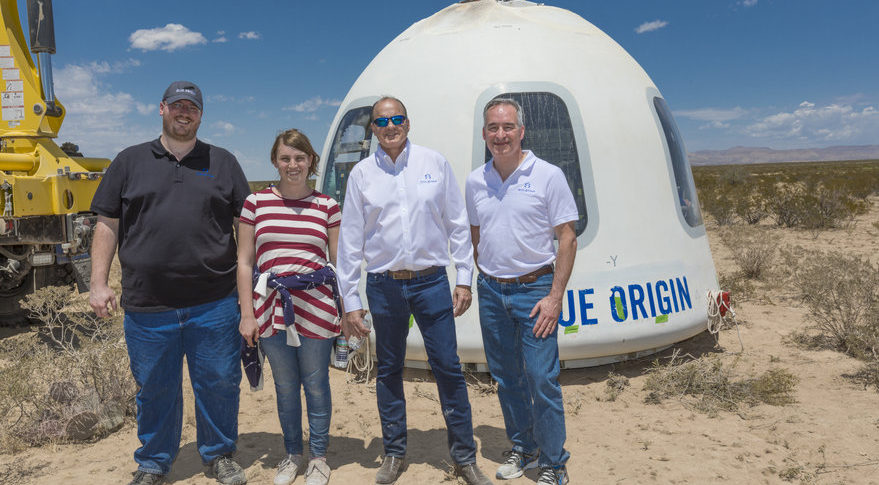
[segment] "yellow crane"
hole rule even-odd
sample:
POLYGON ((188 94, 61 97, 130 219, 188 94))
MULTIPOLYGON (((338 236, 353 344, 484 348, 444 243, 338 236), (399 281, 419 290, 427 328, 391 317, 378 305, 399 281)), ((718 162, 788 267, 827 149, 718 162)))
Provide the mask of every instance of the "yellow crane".
POLYGON ((27 0, 30 52, 20 23, 17 0, 0 0, 0 119, 0 324, 20 320, 22 316, 19 306, 20 299, 43 286, 71 284, 75 281, 80 291, 88 291, 90 263, 88 253, 96 215, 89 212, 90 203, 109 160, 68 155, 55 142, 66 113, 64 106, 54 95, 51 55, 55 53, 54 27, 51 0, 27 0))

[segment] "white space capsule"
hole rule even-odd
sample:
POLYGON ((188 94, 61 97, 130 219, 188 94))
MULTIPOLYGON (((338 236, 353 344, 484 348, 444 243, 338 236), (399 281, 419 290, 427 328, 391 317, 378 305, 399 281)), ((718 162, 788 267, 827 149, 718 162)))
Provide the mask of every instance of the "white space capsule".
MULTIPOLYGON (((489 159, 481 134, 483 106, 495 96, 513 97, 523 104, 525 129, 523 147, 563 169, 579 206, 580 218, 576 226, 578 250, 559 321, 559 351, 564 367, 586 367, 647 355, 704 331, 707 323, 707 292, 717 288, 717 279, 685 149, 669 109, 660 92, 637 62, 605 33, 571 11, 525 1, 481 0, 454 4, 408 28, 383 49, 364 70, 341 103, 323 150, 317 189, 343 203, 348 173, 355 163, 379 147, 370 127, 370 106, 383 95, 392 95, 405 102, 411 122, 410 141, 438 150, 451 162, 462 191, 466 175, 489 159)), ((457 320, 458 349, 462 362, 485 369, 476 294, 472 308, 457 320)), ((408 335, 407 366, 425 367, 427 358, 416 324, 408 335)), ((449 277, 454 282, 455 267, 449 266, 449 277)))

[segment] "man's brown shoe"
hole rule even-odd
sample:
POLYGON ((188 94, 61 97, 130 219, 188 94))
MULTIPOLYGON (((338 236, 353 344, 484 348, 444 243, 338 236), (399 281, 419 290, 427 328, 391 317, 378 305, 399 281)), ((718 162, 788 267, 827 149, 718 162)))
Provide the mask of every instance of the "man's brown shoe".
POLYGON ((459 476, 464 478, 465 482, 469 485, 492 485, 492 483, 487 476, 485 476, 475 463, 464 465, 456 465, 456 474, 459 476))
POLYGON ((376 477, 375 483, 383 485, 396 483, 395 482, 403 470, 405 466, 405 461, 403 457, 389 456, 385 455, 376 477))

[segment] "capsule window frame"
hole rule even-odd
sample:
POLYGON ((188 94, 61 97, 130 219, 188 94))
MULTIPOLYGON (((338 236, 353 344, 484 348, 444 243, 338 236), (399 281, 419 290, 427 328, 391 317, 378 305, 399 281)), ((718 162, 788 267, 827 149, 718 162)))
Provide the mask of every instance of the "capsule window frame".
MULTIPOLYGON (((574 96, 563 86, 549 82, 518 82, 493 85, 481 93, 477 98, 474 115, 474 144, 472 154, 473 163, 471 168, 475 170, 488 162, 486 155, 488 151, 482 136, 482 129, 484 124, 483 111, 486 104, 493 99, 509 95, 515 99, 515 95, 544 93, 557 98, 566 109, 575 146, 576 160, 575 166, 579 169, 579 175, 582 186, 579 194, 575 189, 573 193, 579 210, 585 210, 580 216, 585 218, 585 222, 577 227, 577 234, 578 247, 585 248, 597 235, 600 218, 596 196, 594 177, 585 128, 581 115, 581 110, 574 96)), ((525 115, 525 139, 528 139, 528 115, 526 110, 525 115)), ((558 166, 552 159, 546 161, 558 166)), ((567 180, 570 175, 563 169, 567 180)), ((524 143, 522 149, 529 149, 524 143)), ((540 156, 535 150, 535 155, 540 156)))

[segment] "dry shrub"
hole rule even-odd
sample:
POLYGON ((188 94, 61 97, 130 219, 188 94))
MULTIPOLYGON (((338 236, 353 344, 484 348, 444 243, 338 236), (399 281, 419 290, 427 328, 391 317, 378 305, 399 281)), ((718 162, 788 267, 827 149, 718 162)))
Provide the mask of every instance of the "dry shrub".
POLYGON ((729 248, 733 255, 733 258, 741 269, 741 276, 750 279, 761 279, 768 274, 775 259, 777 243, 775 238, 769 236, 765 230, 754 228, 741 227, 724 232, 721 236, 723 241, 729 248))
POLYGON ((743 405, 754 406, 762 403, 774 405, 783 405, 795 402, 794 394, 798 378, 785 369, 772 369, 756 377, 736 378, 734 371, 737 363, 737 358, 728 364, 724 362, 724 357, 719 355, 705 356, 699 358, 683 357, 676 351, 667 364, 661 364, 657 359, 649 370, 644 388, 648 393, 644 401, 648 403, 658 403, 667 398, 680 398, 685 403, 702 412, 715 416, 721 411, 735 412, 743 405), (685 396, 691 399, 684 400, 685 396))
POLYGON ((765 201, 760 197, 755 195, 752 190, 747 192, 742 193, 740 197, 736 198, 733 203, 733 209, 735 214, 743 221, 750 225, 756 225, 768 216, 768 212, 765 201))
POLYGON ((700 191, 698 196, 703 213, 709 214, 714 220, 718 226, 724 226, 731 225, 735 220, 734 202, 739 197, 736 193, 736 189, 727 184, 718 184, 711 187, 707 187, 700 191))
POLYGON ((775 252, 772 243, 768 241, 763 241, 747 247, 735 253, 734 258, 740 267, 744 276, 751 279, 759 279, 763 278, 771 267, 775 252))
POLYGON ((848 378, 863 385, 865 389, 870 386, 874 387, 879 392, 879 361, 874 361, 865 365, 855 373, 851 375, 844 375, 848 378))
POLYGON ((467 386, 474 391, 479 393, 481 395, 495 395, 498 391, 498 383, 493 379, 489 373, 483 373, 479 374, 465 369, 463 372, 467 386))
POLYGON ((630 385, 629 379, 624 376, 617 374, 613 372, 609 372, 606 383, 605 392, 606 401, 616 401, 617 397, 630 385))
POLYGON ((803 183, 786 184, 768 191, 766 198, 766 206, 779 226, 812 230, 820 230, 846 227, 857 215, 865 213, 869 208, 868 200, 862 198, 848 185, 823 185, 811 179, 803 183))
POLYGON ((879 363, 879 265, 874 265, 867 260, 835 252, 801 251, 787 253, 793 273, 791 280, 810 311, 809 316, 818 339, 830 347, 862 360, 879 363))
POLYGON ((720 289, 729 292, 731 296, 740 301, 746 300, 752 296, 754 292, 754 286, 750 280, 740 271, 731 274, 721 273, 718 274, 718 281, 720 289))
POLYGON ((31 317, 40 321, 41 339, 19 347, 9 357, 12 364, 0 370, 0 450, 10 451, 51 442, 82 441, 99 437, 121 426, 125 415, 134 416, 135 384, 129 371, 128 358, 121 325, 95 317, 69 288, 46 287, 28 296, 21 304, 31 317))

